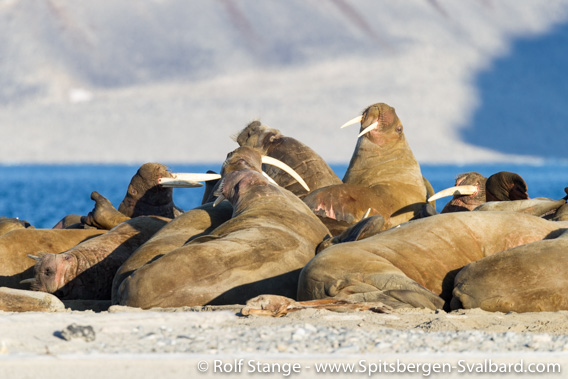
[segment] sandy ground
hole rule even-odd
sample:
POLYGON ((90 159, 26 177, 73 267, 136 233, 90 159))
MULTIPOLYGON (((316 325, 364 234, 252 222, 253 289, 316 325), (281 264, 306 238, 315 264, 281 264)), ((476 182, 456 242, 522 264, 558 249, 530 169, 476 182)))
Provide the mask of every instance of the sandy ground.
MULTIPOLYGON (((340 313, 323 310, 302 310, 280 318, 240 315, 241 306, 169 309, 144 311, 134 308, 114 306, 105 311, 71 311, 51 313, 30 312, 24 313, 0 312, 0 374, 4 378, 51 378, 72 377, 91 378, 106 377, 135 378, 205 377, 230 376, 313 377, 373 376, 398 375, 417 376, 459 377, 474 374, 479 377, 496 376, 495 370, 548 370, 544 364, 554 364, 557 369, 568 369, 568 312, 514 314, 490 313, 477 309, 447 313, 442 311, 406 310, 388 314, 370 312, 340 313), (322 373, 319 364, 343 364, 339 374, 322 373), (435 365, 445 365, 445 372, 435 373, 435 365), (348 376, 349 364, 353 364, 354 372, 348 376)), ((558 373, 531 374, 525 371, 523 377, 561 377, 558 373)), ((109 304, 89 304, 93 308, 109 304)))

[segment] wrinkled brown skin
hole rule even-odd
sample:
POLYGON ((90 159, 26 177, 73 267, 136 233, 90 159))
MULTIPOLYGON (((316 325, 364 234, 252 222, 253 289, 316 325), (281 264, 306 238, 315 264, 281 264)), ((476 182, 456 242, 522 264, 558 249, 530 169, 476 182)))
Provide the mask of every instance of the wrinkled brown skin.
POLYGON ((299 271, 314 255, 316 246, 328 233, 327 229, 302 201, 289 191, 271 184, 257 171, 245 169, 225 174, 220 187, 223 194, 231 203, 234 209, 233 217, 207 235, 197 238, 157 260, 142 267, 124 281, 119 289, 117 299, 119 304, 144 308, 190 306, 209 304, 244 304, 248 299, 263 294, 274 294, 295 298, 299 271))
POLYGON ((322 299, 330 297, 345 298, 361 301, 380 301, 395 308, 409 306, 435 309, 444 306, 449 309, 455 274, 465 265, 504 250, 557 235, 562 228, 568 227, 568 223, 550 221, 529 215, 507 212, 455 212, 412 221, 363 240, 335 245, 324 250, 308 263, 301 273, 298 294, 298 300, 322 299))
POLYGON ((1 236, 13 230, 30 229, 34 229, 34 227, 28 222, 24 220, 21 220, 17 218, 9 218, 2 216, 0 219, 0 236, 1 236))
POLYGON ((542 217, 555 214, 557 210, 567 203, 564 199, 559 200, 541 199, 537 198, 535 199, 504 201, 495 201, 487 202, 474 209, 474 211, 499 211, 518 212, 528 214, 539 217, 542 217))
MULTIPOLYGON (((337 176, 325 161, 317 153, 307 146, 294 138, 283 136, 279 130, 267 127, 258 121, 253 121, 237 135, 236 141, 241 146, 246 146, 257 149, 264 155, 272 157, 285 163, 297 172, 305 181, 311 191, 328 186, 342 183, 341 179, 337 176)), ((264 165, 264 171, 282 187, 292 192, 302 199, 307 195, 306 189, 287 173, 280 169, 269 165, 264 165)))
POLYGON ((467 265, 456 276, 451 305, 452 309, 461 308, 479 308, 493 312, 531 312, 568 310, 568 242, 568 233, 565 232, 561 237, 531 243, 498 253, 467 265))
POLYGON ((116 301, 118 288, 124 279, 130 275, 136 270, 146 264, 182 246, 187 242, 195 238, 208 234, 223 223, 231 218, 233 210, 231 205, 228 201, 223 201, 214 208, 211 202, 190 210, 172 220, 141 246, 120 266, 113 280, 112 293, 112 299, 114 304, 116 301))
POLYGON ((85 241, 65 252, 58 254, 44 254, 34 268, 35 274, 35 283, 31 285, 34 290, 51 293, 62 299, 90 299, 103 300, 111 298, 111 290, 112 280, 117 270, 135 250, 145 242, 169 221, 169 219, 155 216, 141 216, 125 221, 101 236, 85 241))
POLYGON ((20 284, 21 280, 32 278, 34 275, 33 268, 36 262, 27 256, 28 254, 37 255, 41 252, 50 253, 59 253, 65 251, 82 242, 90 238, 103 234, 105 231, 93 229, 89 230, 71 229, 60 230, 50 229, 41 229, 28 228, 15 230, 0 236, 0 259, 2 263, 0 265, 0 286, 22 289, 30 289, 29 284, 20 284))
POLYGON ((127 216, 132 218, 147 215, 152 215, 173 218, 184 212, 178 207, 173 203, 173 188, 163 187, 157 183, 161 177, 171 178, 172 176, 167 167, 158 163, 146 163, 139 168, 137 172, 132 178, 126 194, 124 198, 119 206, 118 211, 127 216))
POLYGON ((304 201, 316 215, 318 215, 334 235, 340 234, 343 230, 361 220, 367 209, 371 208, 371 215, 381 214, 385 220, 385 229, 398 225, 419 215, 426 202, 426 186, 418 164, 405 138, 402 125, 393 107, 380 103, 371 106, 364 111, 361 126, 361 130, 378 120, 380 125, 372 131, 359 138, 342 184, 325 187, 312 192, 305 197, 304 201))

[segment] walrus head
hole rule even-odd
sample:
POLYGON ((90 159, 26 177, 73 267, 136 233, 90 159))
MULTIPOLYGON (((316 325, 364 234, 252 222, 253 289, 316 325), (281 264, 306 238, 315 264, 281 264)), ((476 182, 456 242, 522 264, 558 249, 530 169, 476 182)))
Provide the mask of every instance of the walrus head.
MULTIPOLYGON (((262 171, 262 164, 269 164, 277 167, 285 171, 295 179, 309 192, 309 188, 301 176, 286 164, 276 159, 262 155, 260 151, 254 148, 245 146, 241 146, 228 154, 226 159, 223 164, 221 172, 222 177, 225 177, 229 173, 241 170, 249 170, 257 172, 263 175, 265 179, 274 184, 276 184, 272 178, 271 178, 262 171)), ((221 181, 216 186, 212 193, 214 197, 218 191, 216 189, 220 187, 221 181)), ((207 201, 213 201, 213 197, 209 196, 207 201)))
POLYGON ((442 211, 442 213, 461 211, 470 211, 487 202, 500 201, 523 200, 528 199, 527 186, 522 177, 514 173, 502 171, 492 175, 488 179, 476 172, 471 172, 457 175, 455 186, 440 191, 428 199, 431 201, 436 200, 446 196, 453 196, 452 200, 448 202, 442 211))
POLYGON ((455 186, 439 192, 428 200, 437 199, 446 196, 453 195, 453 198, 444 207, 441 213, 457 212, 462 211, 470 211, 474 209, 478 206, 486 202, 486 184, 487 178, 477 172, 470 172, 461 174, 456 177, 455 186))
POLYGON ((351 120, 341 126, 341 128, 361 122, 361 128, 358 137, 360 138, 364 136, 371 142, 378 146, 387 148, 394 145, 400 140, 404 138, 403 130, 403 126, 393 107, 383 103, 378 103, 368 107, 363 111, 362 115, 351 120))
POLYGON ((527 191, 528 191, 527 184, 521 176, 515 173, 505 171, 501 171, 489 177, 486 183, 486 201, 500 201, 521 200, 525 200, 529 198, 527 191))
POLYGON ((8 218, 3 215, 0 219, 0 235, 6 234, 10 231, 18 229, 27 229, 25 228, 35 229, 30 223, 24 220, 21 220, 17 218, 8 218))
POLYGON ((426 191, 420 168, 408 144, 404 134, 402 124, 393 107, 383 103, 377 103, 366 108, 361 116, 355 118, 342 125, 342 128, 360 122, 361 126, 356 146, 348 168, 343 179, 344 183, 363 185, 371 187, 385 181, 396 181, 421 188, 419 192, 426 191))
POLYGON ((159 179, 163 177, 171 178, 172 176, 167 167, 158 163, 146 163, 140 167, 131 180, 125 196, 118 209, 120 212, 129 217, 136 217, 142 215, 154 215, 173 218, 175 215, 173 201, 173 189, 159 185, 159 179))
POLYGON ((246 169, 262 172, 262 155, 260 151, 250 147, 242 146, 228 153, 222 167, 221 174, 223 176, 234 171, 242 170, 246 169))
POLYGON ((238 213, 241 209, 241 205, 249 199, 251 194, 251 190, 254 189, 254 199, 272 194, 279 190, 277 185, 272 185, 266 177, 261 173, 255 170, 247 169, 240 169, 242 170, 233 171, 223 176, 214 194, 217 198, 212 206, 215 206, 226 199, 233 205, 234 210, 234 214, 238 213))
POLYGON ((30 256, 37 261, 34 270, 35 274, 34 279, 29 281, 33 290, 50 293, 54 293, 61 289, 77 275, 75 275, 78 266, 77 259, 74 255, 67 253, 54 254, 52 253, 30 256))
POLYGON ((235 136, 235 141, 241 146, 248 146, 260 150, 263 155, 266 155, 269 146, 274 140, 282 136, 279 130, 264 125, 259 121, 257 120, 252 122, 235 136))

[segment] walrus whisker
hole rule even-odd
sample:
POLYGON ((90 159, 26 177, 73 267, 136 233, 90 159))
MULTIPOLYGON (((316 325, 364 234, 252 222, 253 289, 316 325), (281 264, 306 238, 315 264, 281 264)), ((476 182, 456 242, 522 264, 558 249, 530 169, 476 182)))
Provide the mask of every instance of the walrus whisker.
POLYGON ((348 121, 339 128, 345 128, 345 127, 353 125, 357 123, 361 122, 362 118, 362 116, 358 116, 348 121))
POLYGON ((437 200, 444 197, 458 195, 470 195, 474 194, 479 190, 477 186, 473 185, 463 185, 461 186, 456 186, 445 189, 435 194, 428 199, 428 202, 432 201, 437 200))

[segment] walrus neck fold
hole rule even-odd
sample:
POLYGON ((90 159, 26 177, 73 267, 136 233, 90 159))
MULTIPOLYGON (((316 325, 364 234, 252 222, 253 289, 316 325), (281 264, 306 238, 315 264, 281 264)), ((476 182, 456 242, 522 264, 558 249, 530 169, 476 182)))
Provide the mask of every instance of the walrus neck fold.
POLYGON ((419 165, 414 156, 404 136, 401 136, 400 140, 394 147, 386 149, 378 146, 365 137, 360 138, 358 142, 343 180, 344 183, 363 185, 371 187, 380 184, 386 177, 390 182, 394 178, 398 178, 401 182, 408 181, 412 182, 421 181, 422 177, 419 165))

